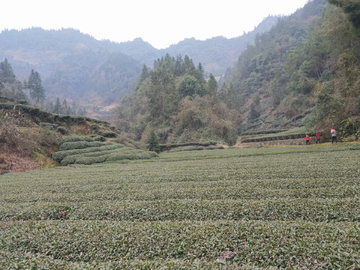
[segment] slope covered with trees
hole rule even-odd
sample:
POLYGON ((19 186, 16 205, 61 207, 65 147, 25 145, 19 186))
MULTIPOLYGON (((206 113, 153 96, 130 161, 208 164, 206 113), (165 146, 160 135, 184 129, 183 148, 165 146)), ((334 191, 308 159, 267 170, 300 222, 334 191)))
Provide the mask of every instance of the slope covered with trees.
POLYGON ((354 15, 358 10, 356 5, 357 1, 328 1, 337 5, 328 4, 323 0, 314 0, 291 16, 280 19, 276 26, 268 32, 256 36, 254 44, 248 46, 246 50, 240 55, 237 63, 226 75, 224 81, 227 85, 232 82, 241 105, 244 118, 247 122, 243 128, 252 128, 287 127, 295 125, 305 125, 310 130, 319 129, 329 134, 330 126, 335 127, 343 132, 345 136, 355 132, 360 127, 359 112, 359 59, 359 37, 359 29, 354 15), (342 3, 353 3, 350 9, 342 3))
POLYGON ((196 68, 191 59, 186 55, 183 60, 182 56, 173 57, 168 55, 156 61, 151 72, 144 64, 140 80, 134 92, 124 99, 117 112, 117 125, 121 130, 126 132, 136 140, 146 141, 151 131, 155 130, 161 142, 177 143, 215 139, 225 141, 230 144, 234 144, 239 132, 241 119, 238 111, 228 106, 225 101, 221 100, 217 94, 217 81, 211 73, 207 82, 204 78, 204 71, 200 62, 196 68))

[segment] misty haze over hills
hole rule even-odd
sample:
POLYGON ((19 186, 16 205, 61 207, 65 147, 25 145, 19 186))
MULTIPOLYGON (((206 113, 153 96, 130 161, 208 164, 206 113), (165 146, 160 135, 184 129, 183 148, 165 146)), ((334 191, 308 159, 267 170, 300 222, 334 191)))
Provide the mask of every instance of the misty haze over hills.
POLYGON ((22 81, 28 79, 31 69, 38 71, 43 81, 46 92, 47 99, 54 100, 58 97, 62 99, 81 100, 81 103, 95 104, 101 106, 120 101, 121 97, 130 90, 140 73, 143 63, 152 69, 154 61, 168 54, 173 57, 189 55, 195 63, 201 62, 207 75, 212 72, 215 76, 222 76, 228 67, 235 63, 241 51, 245 49, 248 43, 252 43, 257 34, 267 31, 276 24, 278 17, 270 16, 263 21, 252 31, 236 38, 229 39, 222 37, 217 37, 203 41, 199 41, 194 38, 184 40, 165 49, 158 50, 148 43, 139 38, 129 42, 117 43, 106 40, 98 40, 75 29, 47 30, 35 28, 20 30, 6 30, 0 33, 0 59, 8 58, 18 79, 22 81))

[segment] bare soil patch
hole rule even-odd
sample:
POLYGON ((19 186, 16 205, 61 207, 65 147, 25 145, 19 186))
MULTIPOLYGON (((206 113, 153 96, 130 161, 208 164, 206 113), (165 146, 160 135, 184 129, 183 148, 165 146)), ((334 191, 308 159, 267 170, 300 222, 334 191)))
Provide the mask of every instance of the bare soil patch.
POLYGON ((28 157, 21 157, 14 154, 1 154, 0 157, 0 175, 5 173, 18 172, 23 172, 31 170, 39 169, 40 165, 36 162, 28 157))

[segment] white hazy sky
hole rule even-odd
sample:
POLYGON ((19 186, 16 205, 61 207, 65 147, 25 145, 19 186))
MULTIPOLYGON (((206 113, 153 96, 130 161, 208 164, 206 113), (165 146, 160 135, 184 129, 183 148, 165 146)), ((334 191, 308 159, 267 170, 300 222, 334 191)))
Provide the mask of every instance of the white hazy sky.
POLYGON ((197 39, 202 40, 217 36, 224 36, 228 38, 240 36, 245 32, 252 31, 267 15, 289 15, 305 5, 308 0, 223 0, 217 1, 195 0, 116 0, 55 0, 10 0, 1 2, 0 31, 4 29, 23 29, 33 27, 40 27, 48 29, 75 28, 98 39, 107 39, 118 42, 130 41, 135 38, 140 37, 158 49, 165 48, 182 40, 193 37, 197 39))

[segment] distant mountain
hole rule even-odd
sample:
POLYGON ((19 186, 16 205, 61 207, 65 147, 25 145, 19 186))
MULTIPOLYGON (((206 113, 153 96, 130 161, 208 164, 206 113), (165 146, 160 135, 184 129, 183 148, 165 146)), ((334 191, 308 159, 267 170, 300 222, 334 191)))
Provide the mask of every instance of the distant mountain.
POLYGON ((119 44, 105 40, 99 41, 90 36, 73 29, 51 30, 46 30, 39 28, 32 28, 19 31, 15 30, 6 30, 0 33, 0 59, 7 58, 11 64, 15 73, 20 80, 28 79, 31 69, 38 71, 42 77, 46 92, 47 98, 54 100, 57 96, 61 99, 68 99, 72 100, 81 98, 84 103, 93 102, 88 97, 96 98, 98 105, 104 105, 110 102, 108 100, 119 101, 123 94, 128 91, 130 85, 135 81, 141 70, 141 63, 133 58, 119 52, 119 44), (105 82, 105 78, 116 78, 116 81, 113 80, 105 82), (95 83, 94 78, 100 78, 95 83))
POLYGON ((123 95, 128 92, 140 74, 143 62, 152 69, 154 61, 168 54, 174 57, 180 54, 184 57, 186 55, 190 56, 194 61, 202 63, 205 74, 213 73, 216 77, 224 74, 227 68, 237 61, 239 55, 246 48, 247 44, 252 43, 256 35, 268 31, 278 21, 278 17, 270 16, 261 23, 254 30, 239 37, 229 39, 222 37, 217 37, 202 41, 194 39, 186 39, 166 49, 158 50, 148 43, 139 38, 129 42, 117 43, 106 40, 97 40, 91 36, 74 29, 46 30, 39 28, 33 28, 21 30, 5 30, 0 33, 0 60, 7 58, 11 64, 17 78, 22 81, 28 79, 31 69, 39 72, 43 81, 47 99, 54 100, 58 97, 70 101, 77 100, 84 105, 89 104, 96 106, 105 106, 115 102, 119 102, 123 95))
POLYGON ((183 56, 187 55, 191 57, 195 63, 201 62, 206 73, 211 73, 216 76, 220 76, 224 74, 227 68, 234 64, 242 51, 246 48, 247 44, 252 43, 256 35, 269 31, 277 22, 280 17, 274 16, 269 16, 262 21, 254 30, 235 38, 228 39, 222 36, 216 37, 202 41, 194 38, 186 39, 165 49, 157 50, 148 43, 139 38, 129 42, 119 44, 120 51, 125 54, 131 56, 141 62, 144 63, 150 67, 152 67, 155 60, 168 54, 172 56, 176 56, 180 54, 183 56))

